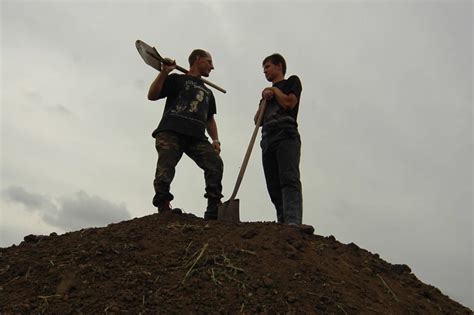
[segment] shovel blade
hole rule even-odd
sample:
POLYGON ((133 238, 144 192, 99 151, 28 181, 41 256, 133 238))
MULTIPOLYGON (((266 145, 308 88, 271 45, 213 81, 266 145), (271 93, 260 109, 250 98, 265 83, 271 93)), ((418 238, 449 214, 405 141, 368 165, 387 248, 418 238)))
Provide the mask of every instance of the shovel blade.
POLYGON ((236 199, 232 200, 226 201, 219 206, 218 211, 218 220, 228 221, 233 222, 240 222, 239 211, 239 199, 236 199))
POLYGON ((135 44, 138 51, 144 62, 159 71, 161 71, 161 57, 155 49, 144 42, 140 40, 137 40, 135 44))

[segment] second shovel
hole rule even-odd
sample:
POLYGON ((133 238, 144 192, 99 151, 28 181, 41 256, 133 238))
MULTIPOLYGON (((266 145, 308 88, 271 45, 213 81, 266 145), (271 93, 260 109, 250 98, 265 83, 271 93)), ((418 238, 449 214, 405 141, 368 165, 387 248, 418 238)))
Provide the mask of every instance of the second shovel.
POLYGON ((231 196, 229 200, 221 204, 218 209, 218 220, 230 221, 233 222, 240 222, 239 209, 239 199, 235 199, 236 196, 241 183, 253 148, 258 130, 261 124, 266 107, 266 100, 262 99, 260 106, 259 113, 252 136, 249 143, 238 177, 231 196))

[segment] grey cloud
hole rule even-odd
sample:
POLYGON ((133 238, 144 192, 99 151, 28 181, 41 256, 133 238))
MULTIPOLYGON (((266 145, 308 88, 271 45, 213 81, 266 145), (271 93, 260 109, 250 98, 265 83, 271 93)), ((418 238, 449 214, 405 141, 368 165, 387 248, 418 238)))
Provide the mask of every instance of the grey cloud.
POLYGON ((11 186, 7 188, 2 192, 2 197, 7 201, 12 202, 16 202, 24 205, 28 211, 32 211, 46 209, 51 208, 52 204, 48 198, 42 195, 37 194, 28 192, 22 187, 16 186, 11 186))
POLYGON ((47 108, 47 110, 54 113, 59 113, 57 114, 68 116, 73 115, 73 114, 66 106, 59 104, 55 106, 51 106, 47 108))
POLYGON ((42 102, 43 98, 42 94, 40 92, 36 91, 26 91, 25 94, 26 98, 31 101, 38 102, 42 102))
POLYGON ((44 218, 47 223, 57 226, 65 227, 68 229, 76 229, 94 226, 100 226, 130 218, 130 215, 124 204, 117 205, 98 196, 89 196, 85 191, 81 191, 72 196, 65 197, 59 200, 60 206, 57 216, 49 216, 44 218))
POLYGON ((53 105, 49 105, 48 103, 52 103, 39 92, 37 91, 26 91, 24 94, 26 98, 26 100, 36 105, 42 105, 40 106, 49 112, 67 116, 73 115, 73 112, 66 106, 62 104, 53 105))
POLYGON ((125 220, 130 218, 129 212, 124 204, 116 204, 95 195, 91 196, 84 191, 80 191, 71 196, 62 197, 57 200, 34 193, 26 191, 23 187, 11 186, 4 190, 2 196, 6 201, 20 203, 29 211, 39 213, 44 222, 67 231, 96 226, 103 226, 115 222, 125 220))

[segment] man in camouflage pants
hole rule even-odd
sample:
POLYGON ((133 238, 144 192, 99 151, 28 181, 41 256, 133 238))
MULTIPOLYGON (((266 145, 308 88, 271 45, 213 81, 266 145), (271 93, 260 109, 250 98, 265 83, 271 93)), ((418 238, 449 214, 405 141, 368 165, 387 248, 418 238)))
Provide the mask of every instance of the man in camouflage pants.
POLYGON ((157 100, 166 97, 166 102, 162 118, 158 126, 152 134, 156 141, 156 149, 158 153, 158 159, 154 182, 155 195, 153 199, 153 205, 157 207, 159 213, 172 211, 169 203, 174 198, 170 191, 170 186, 175 174, 175 167, 185 152, 204 172, 206 187, 206 192, 204 196, 208 199, 208 205, 203 218, 210 220, 217 219, 217 208, 221 204, 222 192, 223 161, 220 157, 220 143, 218 139, 217 125, 214 116, 216 112, 216 104, 212 91, 207 88, 200 79, 201 75, 207 77, 214 68, 211 55, 203 50, 195 49, 189 57, 190 71, 186 74, 170 74, 176 67, 175 61, 168 59, 162 64, 162 69, 149 88, 148 100, 157 100), (212 144, 207 139, 205 130, 212 140, 212 144))

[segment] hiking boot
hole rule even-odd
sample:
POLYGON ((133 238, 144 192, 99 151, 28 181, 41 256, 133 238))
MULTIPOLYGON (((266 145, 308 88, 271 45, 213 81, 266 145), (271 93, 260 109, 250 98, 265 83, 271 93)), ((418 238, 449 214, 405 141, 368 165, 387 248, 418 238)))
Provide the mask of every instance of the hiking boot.
POLYGON ((221 199, 217 199, 209 198, 208 201, 208 205, 204 215, 204 219, 207 220, 217 220, 218 216, 218 207, 223 203, 219 200, 221 199))
POLYGON ((180 215, 181 214, 184 212, 179 208, 172 208, 171 211, 171 213, 180 215))
POLYGON ((162 201, 158 203, 158 213, 165 213, 170 212, 172 211, 170 203, 170 201, 168 200, 164 201, 162 201))
POLYGON ((206 211, 204 215, 204 220, 218 220, 216 219, 218 218, 217 211, 214 213, 207 211, 206 211))
POLYGON ((313 226, 304 224, 301 224, 300 226, 300 230, 305 233, 310 235, 314 234, 315 230, 313 226))
POLYGON ((171 201, 164 201, 160 203, 159 204, 158 209, 158 213, 167 213, 178 214, 178 215, 183 213, 183 211, 179 208, 172 208, 170 202, 171 201))

